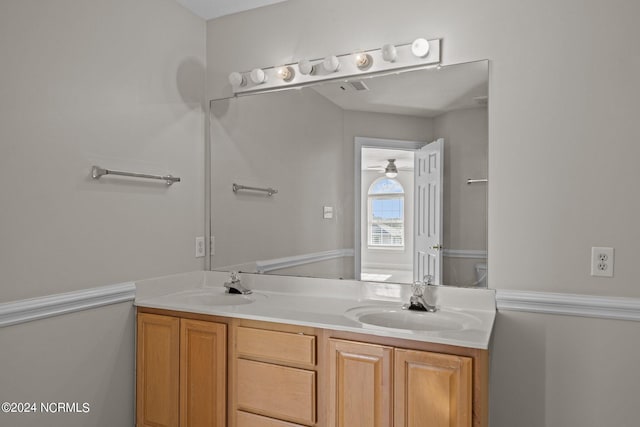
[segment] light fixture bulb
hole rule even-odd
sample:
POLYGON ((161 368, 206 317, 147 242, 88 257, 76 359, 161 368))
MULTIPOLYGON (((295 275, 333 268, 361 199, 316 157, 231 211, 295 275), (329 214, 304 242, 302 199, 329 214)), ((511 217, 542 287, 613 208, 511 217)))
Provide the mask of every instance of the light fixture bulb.
POLYGON ((411 48, 413 55, 420 58, 424 58, 429 52, 429 43, 426 39, 422 38, 418 38, 412 43, 411 48))
POLYGON ((300 60, 298 64, 298 68, 301 74, 306 75, 313 74, 315 71, 315 66, 313 66, 309 60, 303 59, 301 60, 300 60))
POLYGON ((238 72, 234 72, 229 73, 228 79, 229 83, 234 87, 241 87, 246 85, 246 80, 245 76, 238 72))
POLYGON ((397 51, 395 46, 391 44, 386 44, 382 46, 381 51, 383 60, 387 62, 394 62, 397 58, 397 51))
POLYGON ((340 65, 339 59, 334 55, 330 56, 329 56, 324 59, 322 65, 325 71, 331 73, 335 72, 339 69, 340 65))
POLYGON ((373 65, 373 60, 371 56, 365 53, 358 53, 355 58, 356 64, 357 67, 361 70, 366 70, 371 67, 372 63, 373 65))
POLYGON ((396 166, 395 163, 395 159, 388 159, 388 164, 385 169, 385 175, 389 178, 394 178, 398 175, 398 171, 396 166))
POLYGON ((266 76, 265 72, 261 69, 260 68, 256 68, 251 71, 250 76, 251 81, 256 85, 264 83, 266 80, 266 76))
POLYGON ((290 82, 295 76, 295 72, 293 68, 289 66, 282 66, 277 70, 277 74, 279 78, 286 82, 290 82))

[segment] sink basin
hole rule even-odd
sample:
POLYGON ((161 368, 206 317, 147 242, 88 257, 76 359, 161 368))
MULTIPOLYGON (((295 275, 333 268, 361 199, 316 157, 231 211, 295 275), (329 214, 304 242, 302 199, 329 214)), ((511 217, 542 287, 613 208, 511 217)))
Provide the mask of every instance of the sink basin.
POLYGON ((353 308, 346 311, 344 315, 350 319, 360 323, 367 327, 426 332, 452 331, 468 329, 479 323, 479 319, 472 315, 453 310, 441 309, 434 313, 405 310, 398 306, 363 306, 353 308))
POLYGON ((259 299, 265 299, 266 295, 255 293, 246 295, 240 294, 229 294, 223 289, 211 288, 213 289, 200 289, 181 292, 166 296, 176 302, 200 306, 228 306, 249 304, 254 302, 259 299))

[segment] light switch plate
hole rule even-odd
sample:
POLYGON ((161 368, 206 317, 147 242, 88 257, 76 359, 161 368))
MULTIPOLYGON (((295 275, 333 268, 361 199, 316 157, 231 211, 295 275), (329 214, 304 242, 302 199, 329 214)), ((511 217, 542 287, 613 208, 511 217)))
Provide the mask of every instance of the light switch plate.
POLYGON ((326 219, 332 219, 333 217, 333 210, 334 208, 330 206, 324 206, 323 209, 323 218, 326 219))
POLYGON ((204 257, 205 255, 205 241, 204 236, 200 236, 195 238, 195 257, 197 258, 204 257))

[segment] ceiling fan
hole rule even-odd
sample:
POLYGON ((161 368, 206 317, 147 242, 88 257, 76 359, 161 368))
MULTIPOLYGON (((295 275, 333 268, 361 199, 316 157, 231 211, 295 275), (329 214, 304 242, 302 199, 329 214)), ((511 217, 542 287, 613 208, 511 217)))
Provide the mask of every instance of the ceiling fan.
POLYGON ((368 170, 377 171, 380 173, 385 173, 386 177, 392 178, 396 177, 398 173, 398 170, 395 164, 396 159, 388 159, 388 162, 386 166, 378 165, 367 166, 366 169, 368 170))

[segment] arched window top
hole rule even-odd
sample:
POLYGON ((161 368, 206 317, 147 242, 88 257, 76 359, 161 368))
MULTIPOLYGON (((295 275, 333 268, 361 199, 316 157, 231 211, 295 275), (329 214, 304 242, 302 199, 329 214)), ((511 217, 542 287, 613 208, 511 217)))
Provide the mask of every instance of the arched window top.
POLYGON ((404 194, 404 190, 401 184, 397 180, 385 177, 383 177, 375 181, 370 187, 368 193, 369 195, 384 194, 404 194))

